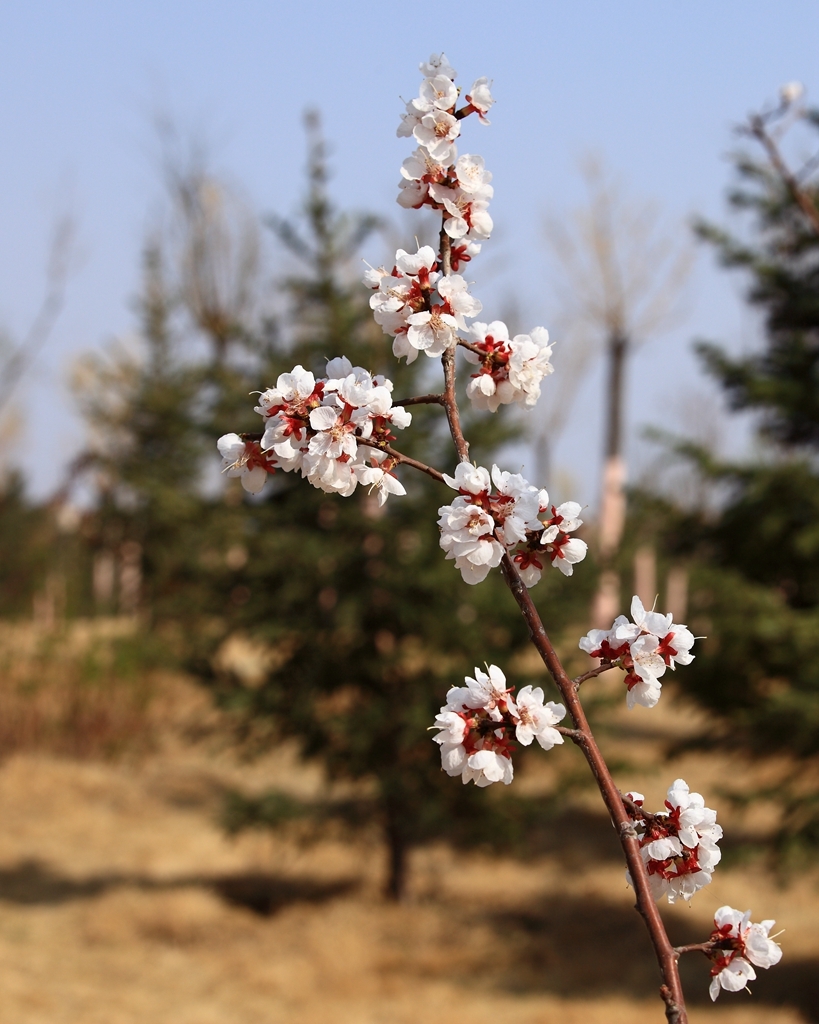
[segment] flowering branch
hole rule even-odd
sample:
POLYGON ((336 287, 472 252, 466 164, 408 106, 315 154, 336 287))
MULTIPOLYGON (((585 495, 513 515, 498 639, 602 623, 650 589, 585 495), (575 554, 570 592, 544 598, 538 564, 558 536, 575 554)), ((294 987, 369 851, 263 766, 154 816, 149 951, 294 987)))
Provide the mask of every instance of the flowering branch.
POLYGON ((759 115, 753 115, 749 121, 747 129, 748 133, 758 140, 764 148, 773 167, 781 179, 793 199, 805 215, 815 232, 819 233, 819 211, 813 201, 801 186, 796 177, 787 165, 775 141, 767 129, 763 117, 759 115))
MULTIPOLYGON (((393 340, 393 354, 412 363, 420 353, 442 359, 443 392, 392 401, 392 382, 340 357, 331 359, 321 379, 299 365, 260 396, 256 412, 263 417, 263 433, 227 434, 218 440, 226 472, 255 494, 275 471, 299 471, 315 488, 349 497, 360 483, 377 491, 379 504, 406 491, 392 470, 406 464, 458 493, 439 509, 440 545, 470 585, 477 585, 498 566, 529 629, 530 638, 566 705, 545 700, 542 688, 525 685, 515 695, 500 667, 491 664, 449 691, 435 723, 443 771, 480 787, 513 781, 512 741, 549 750, 569 738, 585 756, 620 842, 639 911, 648 931, 661 972, 661 992, 668 1024, 686 1024, 687 1018, 677 963, 682 952, 701 951, 712 961, 711 997, 744 987, 755 969, 777 963, 782 951, 768 936, 772 920, 752 925, 749 915, 724 906, 715 913, 715 929, 707 942, 673 948, 656 904, 661 897, 687 899, 708 883, 719 860, 722 830, 702 797, 678 778, 668 790, 663 810, 647 812, 641 793, 620 793, 585 716, 578 692, 583 683, 619 666, 625 673, 627 706, 655 707, 661 696, 663 673, 691 663, 695 637, 686 627, 632 599, 631 620, 620 614, 609 630, 592 629, 578 644, 598 665, 572 679, 568 676, 529 593, 549 564, 568 578, 587 553, 585 541, 573 535, 582 524, 578 502, 551 503, 547 490, 534 487, 520 475, 470 464, 455 390, 457 350, 476 368, 465 391, 474 408, 490 412, 514 402, 533 408, 543 379, 552 372, 548 332, 540 326, 512 338, 503 322, 465 324, 483 309, 457 270, 477 253, 493 227, 486 208, 493 192, 483 159, 454 149, 463 118, 475 112, 483 123, 493 102, 486 78, 478 79, 465 96, 467 105, 456 111, 455 73, 442 53, 420 66, 425 77, 418 97, 409 102, 397 134, 415 138, 419 148, 402 164, 399 203, 408 208, 430 207, 443 215, 438 252, 428 245, 411 254, 399 248, 392 269, 370 267, 365 275, 375 320, 393 340), (435 403, 444 407, 458 462, 453 477, 393 449, 394 430, 409 427, 413 415, 403 407, 435 403), (568 711, 573 727, 559 726, 568 711)), ((750 124, 791 190, 800 188, 782 160, 762 118, 750 124)), ((819 212, 805 195, 812 224, 819 230, 819 212)))
POLYGON ((529 628, 530 638, 565 701, 577 733, 573 738, 584 754, 597 784, 614 826, 617 830, 635 890, 638 910, 643 918, 653 944, 663 978, 661 993, 666 1005, 666 1016, 669 1024, 686 1024, 687 1020, 676 955, 667 935, 650 887, 647 871, 640 852, 640 847, 620 794, 593 736, 572 680, 568 676, 547 634, 539 614, 512 560, 505 554, 501 564, 505 580, 514 597, 529 628))
MULTIPOLYGON (((794 105, 802 97, 803 89, 800 83, 794 82, 782 87, 780 94, 780 103, 778 107, 766 114, 752 114, 746 125, 741 126, 740 131, 756 139, 763 147, 773 167, 793 199, 802 211, 817 234, 819 234, 819 209, 800 183, 796 175, 789 168, 772 134, 768 129, 768 125, 773 119, 777 120, 794 111, 794 105)), ((802 111, 797 108, 795 112, 799 115, 802 111)))

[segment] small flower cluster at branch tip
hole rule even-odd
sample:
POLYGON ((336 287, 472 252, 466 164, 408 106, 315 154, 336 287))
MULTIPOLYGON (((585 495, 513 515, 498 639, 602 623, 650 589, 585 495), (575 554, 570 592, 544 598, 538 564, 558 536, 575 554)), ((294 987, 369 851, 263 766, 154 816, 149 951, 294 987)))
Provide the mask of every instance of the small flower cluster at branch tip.
POLYGON ((466 686, 451 688, 432 728, 440 730, 433 740, 440 745, 443 770, 450 776, 460 775, 464 784, 472 781, 481 788, 498 781, 509 785, 513 780, 512 737, 525 746, 530 745, 535 738, 545 751, 563 742, 563 737, 554 727, 566 714, 565 706, 550 701, 545 703, 543 689, 527 685, 514 697, 503 672, 494 664, 485 672, 475 668, 475 678, 465 677, 466 686))
POLYGON ((675 671, 677 664, 689 665, 695 657, 690 652, 695 638, 686 626, 673 623, 671 613, 665 615, 652 611, 646 611, 639 597, 634 596, 631 607, 632 623, 623 615, 617 617, 610 630, 593 629, 579 641, 579 647, 593 657, 618 665, 626 671, 627 703, 631 709, 636 703, 648 708, 655 707, 660 697, 662 685, 659 680, 668 667, 675 671))
POLYGON ((805 90, 803 84, 798 81, 791 81, 781 86, 779 91, 781 103, 783 107, 790 106, 798 101, 803 97, 805 90))
POLYGON ((422 246, 413 255, 400 248, 396 253, 394 268, 388 273, 384 268, 370 269, 365 273, 364 282, 375 290, 369 301, 376 321, 387 335, 394 337, 393 352, 398 359, 405 356, 411 364, 421 351, 430 357, 439 356, 457 343, 457 330, 466 330, 465 317, 473 317, 481 311, 481 303, 469 294, 466 281, 458 274, 441 275, 438 260, 431 246, 422 246))
POLYGON ((456 72, 450 67, 444 54, 433 54, 429 61, 419 65, 424 78, 417 97, 407 103, 397 133, 398 137, 412 137, 418 144, 416 151, 402 163, 398 203, 405 208, 429 207, 443 212, 445 233, 464 249, 459 258, 467 260, 481 248, 475 241, 489 239, 493 226, 488 207, 493 191, 491 184, 492 175, 486 170, 482 157, 466 154, 458 157, 455 140, 460 136, 460 121, 474 111, 484 124, 489 124, 486 114, 494 103, 487 78, 478 78, 465 98, 465 105, 456 110, 461 89, 455 85, 456 72), (476 246, 471 252, 466 247, 470 244, 476 246))
POLYGON ((473 349, 465 351, 465 357, 469 362, 480 365, 479 373, 473 374, 466 393, 477 410, 495 412, 500 405, 518 402, 529 408, 535 405, 541 394, 540 384, 544 377, 554 372, 550 358, 552 350, 547 329, 538 326, 528 334, 517 335, 510 340, 507 326, 500 320, 488 324, 476 322, 470 326, 473 349))
POLYGON ((392 407, 392 382, 381 376, 373 376, 365 369, 353 366, 344 356, 328 361, 326 377, 317 379, 300 365, 278 377, 276 386, 261 393, 255 411, 262 416, 264 425, 261 441, 248 440, 237 434, 225 434, 217 443, 228 475, 240 477, 246 490, 256 493, 262 489, 267 475, 278 469, 288 472, 298 470, 315 488, 350 496, 359 483, 375 489, 379 505, 391 494, 405 495, 405 489, 392 473, 394 462, 384 451, 358 444, 360 440, 388 443, 394 439, 392 428, 402 429, 411 423, 411 414, 402 407, 392 407))
POLYGON ((491 476, 487 469, 460 462, 453 477, 443 475, 447 485, 460 492, 452 503, 439 508, 440 545, 449 559, 453 559, 465 582, 475 585, 485 579, 490 569, 498 566, 506 552, 514 552, 513 559, 526 586, 531 587, 540 580, 544 564, 549 562, 566 575, 572 575, 574 565, 585 557, 587 549, 585 541, 568 536, 583 523, 579 518, 580 506, 573 502, 550 507, 548 492, 530 485, 521 475, 503 472, 493 465, 491 476), (538 518, 545 513, 545 521, 538 518))
MULTIPOLYGON (((628 792, 627 797, 635 806, 629 813, 636 826, 642 859, 646 867, 653 896, 657 901, 666 895, 669 903, 674 903, 679 896, 688 901, 693 894, 711 881, 712 874, 722 855, 717 845, 723 834, 722 827, 716 824, 716 812, 704 806, 704 798, 698 793, 691 793, 683 779, 677 779, 668 790, 664 809, 649 815, 642 815, 643 794, 628 792)), ((633 885, 632 877, 627 871, 627 881, 633 885)))
POLYGON ((756 924, 750 921, 751 911, 742 912, 726 905, 716 911, 714 919, 715 926, 710 938, 713 948, 706 954, 713 963, 709 991, 711 999, 715 1002, 722 988, 733 993, 745 988, 748 982, 757 978, 752 964, 765 970, 780 961, 782 954, 781 947, 768 936, 775 922, 769 919, 756 924))

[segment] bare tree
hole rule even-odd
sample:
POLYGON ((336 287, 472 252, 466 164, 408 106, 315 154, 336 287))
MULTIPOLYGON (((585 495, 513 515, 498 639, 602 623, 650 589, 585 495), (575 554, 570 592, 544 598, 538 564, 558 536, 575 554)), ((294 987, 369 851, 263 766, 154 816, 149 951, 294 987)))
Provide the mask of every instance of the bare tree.
POLYGON ((593 612, 595 623, 610 622, 619 606, 619 578, 611 566, 621 540, 625 519, 625 465, 623 434, 627 360, 631 351, 650 336, 670 327, 679 316, 681 289, 690 268, 693 249, 683 245, 662 225, 661 215, 655 203, 631 199, 620 184, 597 158, 588 158, 581 169, 588 188, 588 203, 567 222, 551 219, 547 224, 547 236, 562 273, 563 321, 570 325, 574 352, 570 355, 568 368, 569 388, 564 387, 548 413, 540 434, 562 428, 578 385, 591 359, 605 352, 607 369, 604 457, 599 518, 599 555, 604 569, 593 612))
POLYGON ((256 310, 261 263, 261 242, 258 218, 245 202, 210 170, 207 148, 201 139, 184 135, 169 117, 156 118, 156 126, 161 148, 161 166, 169 200, 171 219, 167 242, 172 249, 170 262, 178 271, 178 298, 198 328, 213 346, 213 358, 217 365, 224 362, 232 343, 240 338, 256 310))
POLYGON ((75 223, 70 215, 62 215, 56 222, 53 229, 46 274, 46 286, 43 301, 27 333, 0 365, 0 412, 6 407, 21 379, 43 349, 50 336, 64 304, 67 283, 75 250, 75 223))

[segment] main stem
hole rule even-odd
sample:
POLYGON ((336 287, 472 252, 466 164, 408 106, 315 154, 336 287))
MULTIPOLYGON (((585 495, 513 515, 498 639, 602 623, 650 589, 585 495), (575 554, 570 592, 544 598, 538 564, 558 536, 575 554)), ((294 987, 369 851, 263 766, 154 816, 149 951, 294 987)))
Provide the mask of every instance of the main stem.
MULTIPOLYGON (((595 740, 580 702, 574 682, 570 679, 550 641, 538 612, 512 560, 505 554, 501 563, 504 578, 518 604, 529 629, 531 640, 562 695, 575 727, 570 736, 581 749, 590 767, 619 838, 637 897, 637 908, 645 923, 659 963, 663 981, 659 991, 664 1001, 668 1024, 689 1024, 678 969, 678 953, 670 943, 650 887, 647 871, 642 859, 635 829, 603 756, 595 740)), ((442 356, 445 384, 442 403, 445 407, 450 430, 459 459, 468 462, 469 447, 462 432, 455 390, 455 350, 453 345, 442 356)), ((440 236, 441 270, 445 275, 451 273, 451 242, 442 225, 440 236)))
MULTIPOLYGON (((455 347, 451 346, 446 349, 442 357, 445 384, 443 396, 443 404, 446 411, 449 427, 460 462, 469 462, 469 446, 463 435, 455 391, 455 347)), ((449 275, 451 271, 451 240, 442 226, 440 233, 440 243, 441 269, 444 275, 449 275)))
POLYGON ((572 738, 581 749, 588 762, 620 840, 637 898, 636 906, 644 920, 657 956, 663 980, 660 992, 666 1005, 666 1016, 669 1024, 687 1024, 688 1019, 678 969, 678 953, 670 943, 650 887, 648 877, 632 822, 626 811, 620 794, 590 728, 572 680, 568 676, 546 632, 539 614, 514 564, 508 555, 504 555, 501 565, 504 578, 518 604, 529 629, 531 640, 558 688, 570 714, 575 728, 572 738))

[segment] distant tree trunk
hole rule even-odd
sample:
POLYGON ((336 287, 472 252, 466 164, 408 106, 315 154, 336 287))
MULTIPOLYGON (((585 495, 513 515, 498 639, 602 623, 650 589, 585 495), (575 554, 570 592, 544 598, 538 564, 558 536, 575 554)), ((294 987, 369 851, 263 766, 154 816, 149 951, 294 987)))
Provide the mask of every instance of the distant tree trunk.
POLYGON ((385 887, 385 896, 395 902, 400 902, 405 897, 408 868, 408 857, 409 847, 406 826, 405 804, 395 793, 386 796, 386 819, 385 834, 388 857, 388 869, 385 887))
POLYGON ((641 600, 645 608, 649 609, 653 607, 658 596, 657 592, 656 553, 654 547, 650 545, 642 545, 634 554, 634 592, 641 600))
POLYGON ((616 457, 622 457, 623 409, 625 365, 628 348, 628 339, 618 332, 609 337, 609 371, 606 449, 607 461, 616 457))
POLYGON ((609 362, 605 448, 599 529, 600 559, 602 571, 599 587, 593 602, 592 616, 595 626, 606 629, 618 613, 620 605, 620 579, 611 566, 620 544, 625 522, 625 463, 622 452, 625 365, 628 351, 628 339, 619 332, 613 332, 609 338, 608 348, 609 362))

